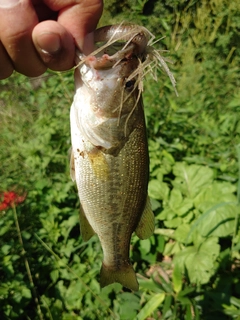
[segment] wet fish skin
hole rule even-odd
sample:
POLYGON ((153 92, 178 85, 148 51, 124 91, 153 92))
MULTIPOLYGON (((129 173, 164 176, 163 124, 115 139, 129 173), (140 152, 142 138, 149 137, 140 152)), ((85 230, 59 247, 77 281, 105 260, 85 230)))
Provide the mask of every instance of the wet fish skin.
POLYGON ((137 57, 132 57, 126 61, 120 62, 116 67, 97 70, 89 64, 84 64, 76 70, 76 76, 77 89, 71 109, 72 162, 74 163, 74 171, 71 176, 76 182, 81 203, 80 218, 81 232, 84 240, 88 240, 95 232, 98 236, 103 250, 103 262, 100 274, 100 283, 102 287, 115 282, 119 282, 124 286, 133 290, 138 290, 138 284, 135 273, 129 259, 129 250, 131 237, 134 230, 140 238, 148 238, 154 231, 154 217, 147 199, 148 172, 149 162, 146 131, 142 99, 135 105, 138 98, 138 87, 131 92, 126 83, 125 79, 137 68, 139 62, 137 57))

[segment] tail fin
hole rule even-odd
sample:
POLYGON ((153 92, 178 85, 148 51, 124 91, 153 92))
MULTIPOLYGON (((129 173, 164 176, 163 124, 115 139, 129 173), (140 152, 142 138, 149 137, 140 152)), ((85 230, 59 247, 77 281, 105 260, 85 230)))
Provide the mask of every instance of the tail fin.
POLYGON ((103 263, 100 273, 100 284, 102 288, 115 282, 117 282, 121 284, 125 287, 134 291, 138 291, 139 290, 139 286, 137 280, 136 275, 132 266, 130 263, 126 263, 119 269, 113 269, 109 267, 106 267, 103 263))

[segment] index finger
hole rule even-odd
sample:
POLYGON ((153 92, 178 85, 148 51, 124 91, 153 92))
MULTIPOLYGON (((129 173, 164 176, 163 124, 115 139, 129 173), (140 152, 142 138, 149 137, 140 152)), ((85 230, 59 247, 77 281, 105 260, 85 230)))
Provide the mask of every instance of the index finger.
MULTIPOLYGON (((57 21, 68 30, 68 31, 73 37, 77 46, 82 52, 89 51, 89 47, 90 45, 88 37, 86 40, 86 36, 94 31, 101 16, 103 8, 103 0, 44 0, 45 4, 55 11, 56 10, 59 12, 57 21)), ((90 50, 90 52, 93 47, 93 39, 92 42, 92 47, 90 50)))
POLYGON ((12 62, 15 70, 28 76, 33 76, 38 75, 44 72, 46 68, 40 59, 33 44, 31 35, 34 27, 38 22, 38 18, 30 0, 18 0, 14 6, 11 1, 6 0, 4 1, 0 0, 0 40, 12 62), (26 63, 22 63, 24 59, 26 63))

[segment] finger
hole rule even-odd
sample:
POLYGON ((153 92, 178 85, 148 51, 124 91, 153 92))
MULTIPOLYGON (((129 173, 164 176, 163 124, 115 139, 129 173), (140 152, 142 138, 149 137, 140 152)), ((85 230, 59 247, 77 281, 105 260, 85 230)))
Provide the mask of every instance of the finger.
POLYGON ((51 10, 48 6, 41 1, 43 0, 36 0, 38 1, 32 0, 32 3, 35 10, 37 14, 38 18, 38 19, 40 22, 46 20, 57 20, 58 12, 56 11, 51 10))
POLYGON ((75 50, 75 45, 74 40, 72 36, 63 26, 58 23, 54 21, 45 21, 38 24, 34 29, 32 35, 33 42, 39 55, 46 66, 53 70, 62 71, 70 69, 74 66, 75 50))
MULTIPOLYGON (((43 73, 46 69, 46 68, 38 55, 32 42, 32 31, 34 27, 38 22, 38 19, 30 0, 23 0, 15 1, 15 5, 13 5, 13 0, 0 0, 0 38, 3 46, 4 46, 7 53, 12 62, 14 69, 23 74, 29 76, 37 76, 43 73)), ((0 61, 1 66, 4 63, 0 61)))
POLYGON ((80 49, 84 53, 90 53, 88 51, 92 51, 93 47, 93 37, 87 35, 94 31, 101 16, 103 8, 103 0, 80 0, 76 1, 72 0, 45 0, 45 3, 53 10, 59 10, 58 21, 64 27, 71 33, 75 40, 76 44, 80 49))
POLYGON ((0 80, 7 78, 11 75, 14 69, 10 59, 6 51, 1 42, 0 43, 0 63, 1 61, 0 68, 0 80))

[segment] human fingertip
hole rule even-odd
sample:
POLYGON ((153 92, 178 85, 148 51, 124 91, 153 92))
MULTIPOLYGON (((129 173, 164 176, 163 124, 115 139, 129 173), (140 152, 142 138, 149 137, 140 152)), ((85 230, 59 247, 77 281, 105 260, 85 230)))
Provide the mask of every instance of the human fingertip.
POLYGON ((55 33, 50 32, 46 32, 39 35, 38 36, 36 40, 37 45, 40 50, 44 53, 52 55, 53 54, 55 54, 60 51, 61 47, 61 40, 59 35, 55 33))
POLYGON ((6 78, 10 77, 14 70, 14 68, 10 58, 9 57, 6 51, 1 42, 0 43, 0 80, 6 79, 6 78))
POLYGON ((3 80, 8 78, 12 75, 13 71, 13 68, 9 68, 6 70, 1 70, 0 73, 0 80, 3 80))
POLYGON ((57 22, 53 21, 45 21, 38 24, 34 29, 32 35, 33 42, 40 58, 44 65, 53 70, 60 71, 68 70, 74 66, 75 49, 75 45, 74 40, 72 36, 62 25, 57 22))

